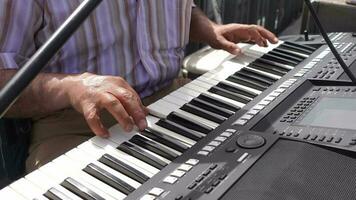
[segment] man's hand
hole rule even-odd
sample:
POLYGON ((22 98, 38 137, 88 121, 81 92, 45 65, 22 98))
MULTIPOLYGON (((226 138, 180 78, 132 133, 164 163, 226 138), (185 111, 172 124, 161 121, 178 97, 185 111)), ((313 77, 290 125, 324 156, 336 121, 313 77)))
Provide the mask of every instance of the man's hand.
POLYGON ((242 51, 237 47, 236 43, 245 42, 252 42, 262 47, 267 47, 268 44, 267 41, 274 44, 278 42, 277 37, 272 33, 264 28, 260 26, 254 25, 232 24, 228 24, 226 25, 213 25, 213 34, 211 38, 207 43, 211 46, 216 49, 223 49, 234 55, 238 55, 242 51))
POLYGON ((83 114, 88 124, 96 135, 104 137, 108 137, 109 135, 108 131, 103 125, 100 119, 100 112, 104 109, 110 112, 112 116, 116 119, 123 129, 128 132, 133 129, 134 124, 142 130, 148 126, 145 118, 148 112, 146 108, 142 104, 140 98, 134 90, 126 81, 119 77, 109 76, 101 76, 88 73, 84 73, 84 74, 72 77, 67 86, 67 93, 70 103, 75 109, 83 114))

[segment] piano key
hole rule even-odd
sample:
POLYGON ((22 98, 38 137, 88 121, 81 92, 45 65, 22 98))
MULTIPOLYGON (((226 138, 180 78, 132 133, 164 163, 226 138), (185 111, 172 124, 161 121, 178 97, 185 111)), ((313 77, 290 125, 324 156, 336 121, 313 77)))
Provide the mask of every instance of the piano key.
POLYGON ((96 178, 100 180, 110 186, 114 188, 127 195, 131 193, 136 189, 112 174, 108 172, 96 165, 92 163, 88 165, 82 170, 84 171, 96 178))
POLYGON ((251 68, 247 66, 247 67, 244 68, 244 70, 249 72, 253 74, 260 75, 258 76, 263 76, 273 80, 273 82, 274 82, 280 79, 281 78, 283 77, 273 74, 263 71, 251 68))
POLYGON ((69 197, 65 194, 55 188, 51 187, 53 188, 51 188, 43 195, 47 198, 51 200, 71 200, 73 199, 69 197))
POLYGON ((162 169, 169 163, 163 161, 163 160, 158 158, 142 148, 136 145, 129 142, 124 142, 117 148, 120 150, 139 159, 144 161, 153 166, 161 170, 162 169))
POLYGON ((188 117, 187 118, 187 114, 183 115, 182 116, 181 112, 172 112, 171 114, 167 116, 167 119, 180 125, 199 132, 206 134, 210 133, 214 128, 213 128, 210 126, 205 125, 207 124, 201 123, 197 120, 193 120, 192 118, 188 117))
POLYGON ((226 79, 228 80, 228 81, 237 83, 246 85, 257 90, 263 91, 267 89, 268 87, 269 86, 265 84, 249 78, 245 76, 240 76, 232 75, 226 79))
POLYGON ((190 102, 193 98, 196 98, 194 97, 189 95, 181 92, 181 91, 180 91, 177 90, 173 92, 168 95, 170 96, 181 99, 182 100, 186 102, 190 102))
POLYGON ((264 63, 255 62, 257 63, 250 64, 249 67, 259 70, 264 71, 281 76, 283 76, 288 73, 289 70, 282 69, 282 68, 270 65, 267 65, 264 63))
POLYGON ((217 95, 228 98, 232 100, 240 102, 240 103, 245 105, 253 99, 251 98, 249 98, 240 94, 235 92, 236 91, 231 91, 223 88, 223 87, 228 88, 226 85, 220 84, 222 85, 212 87, 209 91, 210 92, 217 95))
POLYGON ((11 188, 9 187, 5 187, 4 189, 0 190, 0 196, 2 199, 9 200, 26 200, 25 198, 11 188))
POLYGON ((190 129, 187 127, 170 120, 171 119, 162 119, 155 123, 159 126, 169 130, 173 132, 186 137, 192 140, 197 141, 201 139, 206 136, 206 135, 198 131, 190 129))
POLYGON ((190 148, 189 147, 189 146, 184 143, 183 143, 168 135, 162 134, 156 131, 151 128, 148 128, 141 132, 141 134, 153 140, 163 144, 182 153, 190 148))
POLYGON ((305 54, 297 52, 294 51, 286 48, 278 48, 273 51, 283 53, 295 56, 300 58, 304 60, 305 59, 309 57, 309 55, 307 54, 305 54))
MULTIPOLYGON (((163 127, 159 126, 154 123, 156 123, 160 120, 159 119, 152 116, 147 116, 148 126, 151 129, 164 135, 175 138, 176 140, 181 142, 190 147, 191 147, 197 142, 189 138, 174 132, 170 130, 163 127)), ((204 135, 203 133, 202 135, 204 135)))
POLYGON ((191 104, 202 108, 209 111, 225 117, 228 118, 234 114, 235 112, 232 111, 219 106, 211 103, 207 101, 198 98, 194 98, 190 103, 191 104))
POLYGON ((318 49, 316 48, 308 45, 300 44, 288 41, 283 42, 286 44, 287 44, 299 47, 304 49, 308 49, 310 51, 314 51, 318 49))
POLYGON ((161 144, 149 139, 143 137, 138 135, 135 135, 134 137, 130 139, 130 143, 131 142, 139 146, 155 153, 171 161, 172 161, 180 155, 180 152, 179 154, 176 152, 161 144))
POLYGON ((218 95, 210 95, 206 93, 204 93, 200 95, 196 98, 205 101, 222 108, 227 109, 233 112, 235 112, 241 109, 241 107, 236 105, 234 102, 229 102, 230 99, 223 97, 222 97, 218 95))
MULTIPOLYGON (((173 113, 178 114, 185 119, 190 121, 191 122, 196 124, 200 124, 206 126, 210 130, 214 129, 219 126, 219 124, 208 119, 203 118, 191 113, 185 111, 181 109, 179 109, 169 114, 171 115, 173 113)), ((168 119, 168 116, 167 117, 168 119)))
POLYGON ((131 166, 124 162, 108 154, 105 154, 98 160, 102 163, 116 170, 137 181, 142 184, 143 183, 149 180, 150 177, 146 176, 145 174, 137 170, 131 166))
POLYGON ((35 198, 39 200, 49 200, 43 196, 42 197, 42 193, 40 189, 29 181, 24 178, 22 178, 9 185, 10 188, 27 199, 33 199, 35 198))
POLYGON ((290 59, 287 59, 276 54, 270 53, 264 55, 260 58, 263 58, 269 60, 275 61, 281 63, 283 63, 289 65, 294 66, 298 65, 299 62, 294 61, 290 59))
POLYGON ((229 80, 224 80, 219 83, 219 84, 223 84, 235 89, 236 91, 248 97, 253 98, 257 96, 262 93, 260 90, 258 90, 245 86, 241 84, 236 83, 228 81, 229 80), (241 91, 243 92, 240 92, 241 91))
POLYGON ((268 86, 272 85, 275 81, 275 80, 260 74, 256 74, 253 72, 248 71, 250 70, 243 69, 243 70, 236 72, 234 75, 241 77, 248 78, 254 81, 258 81, 257 82, 266 84, 268 86))
POLYGON ((189 103, 186 103, 181 109, 199 116, 210 120, 212 121, 220 124, 224 122, 227 118, 209 111, 207 111, 202 108, 196 106, 189 103))
POLYGON ((67 178, 60 184, 64 187, 70 191, 74 193, 84 199, 93 200, 105 200, 105 199, 95 192, 88 188, 84 185, 72 178, 67 178))
POLYGON ((106 153, 126 163, 137 170, 149 177, 151 177, 155 174, 159 172, 159 169, 156 168, 130 155, 124 152, 117 149, 119 145, 115 143, 99 137, 95 137, 77 147, 80 149, 89 154, 95 159, 97 160, 101 157, 106 153))
POLYGON ((295 68, 289 65, 274 61, 265 59, 264 58, 260 58, 255 61, 258 62, 259 62, 267 64, 276 66, 287 70, 291 70, 295 68))
MULTIPOLYGON (((53 171, 63 171, 64 181, 60 184, 64 187, 69 190, 77 195, 77 191, 73 191, 69 188, 64 186, 69 186, 64 184, 68 178, 73 180, 79 183, 99 196, 104 199, 115 199, 119 200, 123 199, 127 196, 121 192, 120 192, 92 176, 82 171, 83 167, 83 162, 78 160, 73 159, 64 154, 52 161, 56 167, 53 171)), ((56 172, 59 173, 61 172, 56 172)))
POLYGON ((301 54, 308 55, 312 54, 314 52, 301 48, 291 45, 287 44, 283 44, 279 46, 278 49, 285 49, 293 51, 301 54))
POLYGON ((79 163, 80 169, 82 169, 88 167, 88 165, 92 164, 100 168, 101 170, 106 172, 112 176, 113 176, 123 181, 131 187, 136 189, 142 185, 138 182, 122 173, 111 168, 95 159, 93 160, 91 156, 87 154, 81 149, 76 148, 65 154, 67 156, 74 161, 78 163, 79 163))
MULTIPOLYGON (((26 179, 32 183, 37 186, 41 189, 41 193, 50 193, 52 192, 48 191, 49 188, 53 188, 53 190, 55 190, 61 193, 70 199, 75 200, 80 200, 80 198, 64 188, 62 186, 58 185, 61 182, 58 182, 53 179, 52 179, 45 174, 40 170, 35 170, 35 171, 25 176, 25 180, 26 179)), ((52 198, 46 197, 50 199, 52 198)))
POLYGON ((164 97, 163 100, 164 100, 171 103, 178 105, 176 106, 181 106, 185 104, 186 103, 187 103, 186 101, 180 98, 178 98, 174 96, 170 95, 168 95, 164 97))
POLYGON ((304 59, 294 55, 288 54, 281 52, 279 52, 274 50, 268 53, 271 55, 273 55, 281 57, 286 59, 291 60, 297 63, 296 65, 303 61, 304 59))

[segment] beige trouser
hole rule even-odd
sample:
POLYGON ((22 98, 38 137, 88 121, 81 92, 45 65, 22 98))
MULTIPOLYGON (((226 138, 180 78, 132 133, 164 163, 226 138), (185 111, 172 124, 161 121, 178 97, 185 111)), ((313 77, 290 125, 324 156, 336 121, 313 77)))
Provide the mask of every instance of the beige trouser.
MULTIPOLYGON (((66 109, 42 118, 34 120, 33 129, 31 135, 31 142, 29 152, 29 156, 26 161, 26 172, 28 173, 36 169, 85 141, 94 136, 81 114, 72 109, 66 109)), ((171 84, 153 95, 142 100, 143 104, 147 106, 148 105, 163 97, 169 93, 179 88, 190 80, 181 78, 176 80, 171 84)), ((102 120, 105 126, 108 128, 117 123, 107 112, 102 112, 102 120)))

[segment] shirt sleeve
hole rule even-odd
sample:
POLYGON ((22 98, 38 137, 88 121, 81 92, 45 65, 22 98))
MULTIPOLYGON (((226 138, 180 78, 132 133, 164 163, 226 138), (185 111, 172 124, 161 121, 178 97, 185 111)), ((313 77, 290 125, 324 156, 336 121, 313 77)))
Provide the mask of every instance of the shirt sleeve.
POLYGON ((40 3, 36 0, 0 0, 0 25, 1 29, 0 34, 0 69, 18 69, 20 65, 30 57, 37 49, 35 39, 35 35, 40 28, 42 23, 42 9, 40 3))

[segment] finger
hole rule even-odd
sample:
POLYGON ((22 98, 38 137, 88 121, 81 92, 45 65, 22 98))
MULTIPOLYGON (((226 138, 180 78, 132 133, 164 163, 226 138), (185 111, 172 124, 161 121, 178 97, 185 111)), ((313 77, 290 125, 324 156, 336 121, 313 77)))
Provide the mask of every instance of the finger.
POLYGON ((109 137, 109 133, 107 129, 105 128, 100 119, 97 108, 93 106, 87 106, 83 109, 83 113, 86 121, 89 126, 93 132, 97 135, 101 137, 109 137))
POLYGON ((241 54, 241 49, 234 43, 227 40, 226 38, 222 37, 222 38, 218 40, 220 48, 234 55, 238 55, 241 54))
POLYGON ((258 30, 261 36, 265 38, 270 42, 274 44, 278 43, 279 40, 278 39, 273 33, 262 27, 258 27, 258 30))
POLYGON ((102 105, 116 120, 126 132, 131 132, 133 128, 133 124, 131 119, 129 115, 121 103, 116 97, 109 93, 105 93, 107 94, 104 94, 101 100, 101 103, 102 105))
POLYGON ((122 104, 127 112, 132 118, 140 130, 144 130, 147 126, 146 116, 146 112, 142 109, 142 104, 139 98, 132 92, 128 89, 121 87, 119 87, 112 91, 112 93, 122 104))
POLYGON ((258 45, 264 47, 266 46, 267 42, 260 34, 256 28, 251 28, 250 30, 249 28, 249 33, 251 37, 251 40, 255 42, 258 45))
POLYGON ((143 104, 140 97, 137 93, 126 81, 122 81, 120 84, 124 86, 127 89, 132 92, 132 93, 136 98, 137 99, 139 100, 139 103, 146 116, 148 115, 148 110, 143 104))

